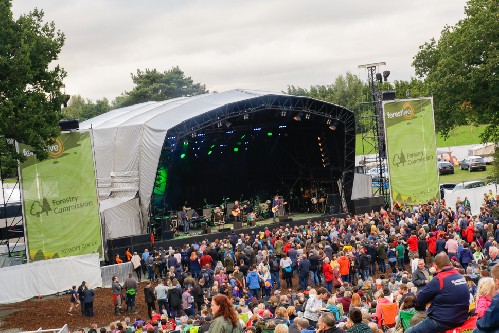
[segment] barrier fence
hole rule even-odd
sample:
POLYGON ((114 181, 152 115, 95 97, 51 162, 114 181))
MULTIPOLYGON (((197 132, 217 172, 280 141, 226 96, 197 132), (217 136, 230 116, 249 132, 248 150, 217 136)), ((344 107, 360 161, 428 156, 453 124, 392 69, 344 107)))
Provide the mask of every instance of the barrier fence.
POLYGON ((131 262, 127 262, 125 263, 106 266, 102 266, 101 269, 102 287, 111 287, 112 283, 112 277, 114 276, 118 277, 119 281, 122 282, 127 278, 129 273, 133 272, 133 267, 131 262))

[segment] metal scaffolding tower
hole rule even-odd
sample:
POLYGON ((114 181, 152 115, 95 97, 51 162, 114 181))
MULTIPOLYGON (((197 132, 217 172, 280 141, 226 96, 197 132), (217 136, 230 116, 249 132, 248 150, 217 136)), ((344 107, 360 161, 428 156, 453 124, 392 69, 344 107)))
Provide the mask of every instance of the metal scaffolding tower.
MULTIPOLYGON (((389 202, 388 176, 383 172, 387 170, 386 161, 386 153, 383 116, 382 103, 382 94, 379 89, 379 85, 385 76, 385 82, 388 75, 385 75, 386 71, 383 75, 379 72, 379 67, 386 65, 385 61, 371 64, 359 65, 358 68, 366 69, 368 82, 370 90, 370 95, 367 101, 362 103, 363 109, 361 117, 361 123, 365 126, 362 130, 362 149, 364 157, 368 155, 375 155, 374 161, 376 162, 377 174, 373 179, 374 180, 373 195, 377 196, 381 196, 385 199, 385 203, 389 202)), ((364 159, 364 164, 368 162, 364 159)))

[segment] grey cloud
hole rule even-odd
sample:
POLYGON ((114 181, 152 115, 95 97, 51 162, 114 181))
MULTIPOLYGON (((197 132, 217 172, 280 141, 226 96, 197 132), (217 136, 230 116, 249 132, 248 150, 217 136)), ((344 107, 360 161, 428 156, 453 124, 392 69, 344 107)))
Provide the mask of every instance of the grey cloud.
POLYGON ((115 0, 110 1, 14 0, 13 6, 15 15, 26 12, 36 6, 45 10, 47 19, 55 21, 57 27, 66 33, 67 41, 58 61, 68 72, 66 84, 69 93, 82 95, 94 99, 107 97, 111 99, 132 87, 130 73, 139 68, 156 68, 161 71, 177 65, 196 81, 206 83, 208 89, 220 91, 237 88, 245 88, 278 91, 284 90, 288 84, 305 86, 331 83, 337 75, 350 71, 363 77, 365 73, 357 69, 357 65, 385 60, 392 73, 391 79, 409 79, 413 72, 411 62, 420 45, 432 37, 437 37, 445 24, 453 24, 464 15, 465 0, 374 1, 322 1, 318 0, 300 1, 272 1, 264 0, 242 1, 173 1, 153 0, 149 1, 115 0))

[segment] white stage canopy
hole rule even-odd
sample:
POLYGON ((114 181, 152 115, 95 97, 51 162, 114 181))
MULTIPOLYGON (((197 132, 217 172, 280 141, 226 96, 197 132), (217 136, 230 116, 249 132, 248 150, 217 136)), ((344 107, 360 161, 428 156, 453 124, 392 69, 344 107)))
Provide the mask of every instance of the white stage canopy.
POLYGON ((184 97, 158 102, 147 102, 114 110, 80 123, 80 130, 91 130, 94 148, 98 191, 101 215, 103 219, 103 235, 105 239, 137 234, 146 232, 150 199, 154 185, 158 163, 166 134, 169 129, 197 116, 201 116, 225 105, 268 95, 283 95, 274 93, 248 90, 234 90, 221 93, 212 93, 189 97, 184 97))

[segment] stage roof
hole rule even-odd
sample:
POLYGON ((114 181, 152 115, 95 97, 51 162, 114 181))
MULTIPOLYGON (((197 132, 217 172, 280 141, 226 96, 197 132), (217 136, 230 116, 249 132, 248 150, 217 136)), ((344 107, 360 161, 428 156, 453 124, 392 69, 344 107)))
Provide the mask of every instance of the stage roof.
POLYGON ((89 130, 92 134, 101 211, 104 215, 108 229, 103 231, 107 237, 112 238, 145 232, 150 200, 153 189, 159 161, 167 133, 174 133, 178 136, 205 127, 207 123, 227 118, 236 113, 267 110, 275 113, 284 111, 307 112, 314 114, 324 114, 345 124, 345 144, 349 148, 345 149, 347 177, 353 178, 355 128, 353 112, 333 104, 304 97, 291 96, 281 93, 247 90, 232 90, 220 93, 212 93, 189 97, 182 97, 164 101, 147 102, 114 110, 80 123, 80 130, 89 130), (135 208, 141 207, 135 217, 128 216, 135 208), (118 224, 122 230, 115 230, 118 224))

